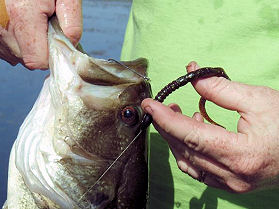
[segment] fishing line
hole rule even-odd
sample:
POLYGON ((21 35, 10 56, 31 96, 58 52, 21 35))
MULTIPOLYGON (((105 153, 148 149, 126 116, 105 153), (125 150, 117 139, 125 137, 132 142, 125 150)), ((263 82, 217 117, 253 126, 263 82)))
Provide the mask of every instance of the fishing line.
POLYGON ((131 71, 137 75, 143 78, 144 80, 149 81, 150 81, 150 78, 146 76, 139 73, 133 69, 129 67, 118 61, 111 58, 107 60, 110 62, 113 61, 114 62, 131 71))
POLYGON ((105 175, 114 165, 120 158, 129 148, 135 141, 140 135, 143 131, 143 129, 140 129, 139 132, 127 146, 118 156, 109 166, 103 173, 95 182, 81 197, 78 201, 78 204, 82 199, 82 198, 96 186, 105 175))

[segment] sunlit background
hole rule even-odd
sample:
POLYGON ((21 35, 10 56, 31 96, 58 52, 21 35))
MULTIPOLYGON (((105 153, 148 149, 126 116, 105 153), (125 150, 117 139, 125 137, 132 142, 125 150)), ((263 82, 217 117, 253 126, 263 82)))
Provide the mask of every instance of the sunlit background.
MULTIPOLYGON (((32 107, 41 89, 44 79, 48 72, 36 71, 31 72, 19 65, 14 67, 0 60, 0 157, 1 161, 0 166, 0 208, 6 199, 7 187, 8 165, 9 155, 12 145, 17 137, 18 130, 24 119, 32 107)), ((131 5, 131 0, 83 0, 84 31, 81 43, 85 51, 92 56, 106 59, 110 58, 119 59, 126 26, 129 14, 129 10, 131 5)))

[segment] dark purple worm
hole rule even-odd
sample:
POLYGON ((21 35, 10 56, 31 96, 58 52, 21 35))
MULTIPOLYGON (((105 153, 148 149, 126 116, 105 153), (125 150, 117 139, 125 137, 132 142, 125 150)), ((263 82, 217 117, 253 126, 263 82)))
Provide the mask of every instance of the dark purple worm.
MULTIPOLYGON (((198 79, 216 76, 219 77, 223 77, 230 80, 230 79, 223 69, 219 67, 214 68, 210 67, 204 67, 180 77, 170 83, 160 90, 160 92, 156 95, 154 100, 155 100, 162 103, 165 99, 166 97, 179 88, 185 85, 190 82, 192 82, 198 79)), ((203 117, 211 123, 216 125, 220 125, 219 124, 215 123, 207 114, 205 110, 205 99, 201 97, 199 105, 200 110, 203 117)), ((149 114, 145 114, 141 123, 140 129, 142 130, 147 128, 152 122, 152 116, 149 114)))

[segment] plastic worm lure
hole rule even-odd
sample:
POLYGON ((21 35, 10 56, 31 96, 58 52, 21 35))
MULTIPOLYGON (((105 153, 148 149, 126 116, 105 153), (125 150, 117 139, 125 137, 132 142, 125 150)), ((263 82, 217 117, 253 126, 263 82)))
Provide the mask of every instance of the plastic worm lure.
MULTIPOLYGON (((197 70, 180 77, 167 85, 156 95, 155 100, 160 102, 162 103, 166 97, 174 91, 190 82, 194 81, 200 78, 204 78, 214 76, 229 78, 222 68, 213 68, 207 67, 205 68, 201 68, 197 70)), ((149 114, 145 114, 140 124, 139 130, 137 134, 130 142, 127 146, 109 166, 103 173, 95 182, 82 196, 83 197, 98 184, 103 177, 114 165, 136 140, 139 136, 152 122, 152 116, 149 114)), ((205 99, 201 97, 199 105, 200 110, 203 117, 211 123, 218 125, 218 124, 213 121, 207 114, 205 108, 205 99)), ((129 67, 124 65, 124 64, 113 59, 109 59, 109 61, 111 61, 115 62, 124 67, 128 69, 130 69, 129 67)), ((132 68, 131 71, 132 71, 145 80, 148 81, 149 79, 143 75, 136 73, 132 68)))
MULTIPOLYGON (((192 82, 198 79, 203 78, 216 76, 219 77, 223 77, 230 80, 230 79, 223 69, 219 67, 214 68, 210 67, 204 67, 180 77, 170 83, 163 88, 161 90, 155 97, 154 101, 155 100, 162 103, 165 99, 166 97, 179 88, 185 85, 190 82, 192 82)), ((202 115, 206 120, 212 124, 214 124, 220 126, 222 126, 212 120, 208 115, 205 109, 205 104, 206 100, 202 96, 199 102, 199 108, 202 115)), ((142 130, 147 128, 152 122, 152 116, 149 114, 145 114, 141 122, 140 129, 142 130)))

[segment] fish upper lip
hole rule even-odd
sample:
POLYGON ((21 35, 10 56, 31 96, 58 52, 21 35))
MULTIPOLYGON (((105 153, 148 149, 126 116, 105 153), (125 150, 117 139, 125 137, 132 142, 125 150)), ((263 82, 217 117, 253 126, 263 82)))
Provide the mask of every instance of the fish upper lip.
POLYGON ((107 86, 111 86, 128 84, 139 83, 143 81, 144 79, 140 77, 132 71, 127 70, 127 69, 122 66, 115 63, 104 60, 96 59, 91 58, 89 62, 86 67, 80 68, 78 70, 78 74, 82 80, 88 83, 96 85, 107 86))
POLYGON ((91 76, 85 75, 82 73, 78 72, 78 74, 82 80, 86 82, 94 85, 105 86, 113 86, 127 84, 129 84, 138 83, 135 81, 123 78, 120 78, 109 73, 107 74, 110 76, 99 76, 98 73, 92 73, 91 76), (111 79, 112 78, 114 79, 111 79))

